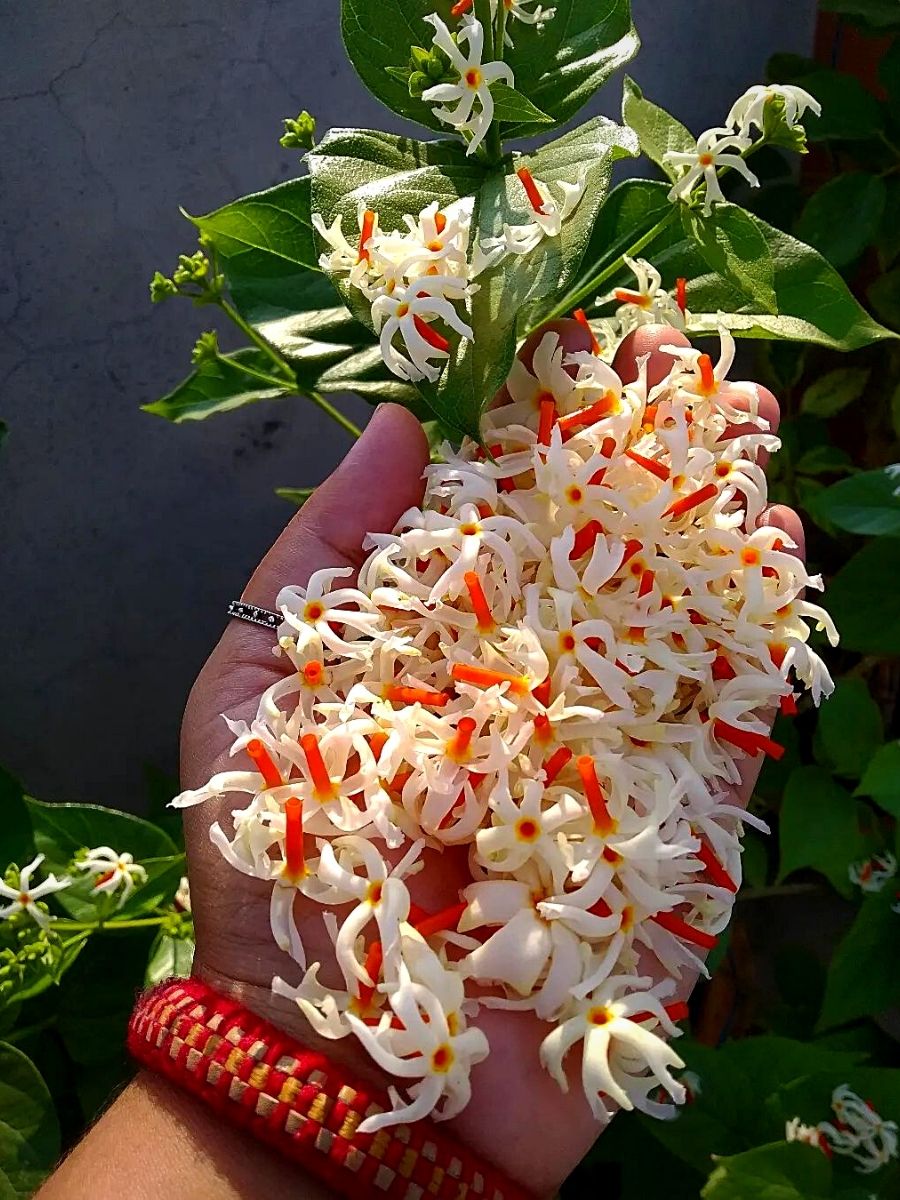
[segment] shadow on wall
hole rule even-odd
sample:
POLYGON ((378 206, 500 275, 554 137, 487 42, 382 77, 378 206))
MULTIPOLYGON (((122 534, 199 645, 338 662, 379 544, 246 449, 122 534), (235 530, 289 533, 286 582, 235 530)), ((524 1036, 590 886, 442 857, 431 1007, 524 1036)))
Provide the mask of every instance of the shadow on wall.
MULTIPOLYGON (((302 400, 268 404, 179 429, 138 411, 186 374, 190 347, 206 318, 181 303, 151 310, 146 283, 156 266, 169 271, 178 252, 194 248, 177 206, 200 212, 290 176, 298 160, 278 145, 281 118, 309 106, 321 125, 403 126, 366 94, 342 53, 335 0, 227 0, 211 7, 196 0, 92 0, 69 8, 51 4, 7 6, 4 13, 4 81, 0 109, 5 201, 0 234, 0 407, 11 432, 0 454, 0 504, 5 583, 3 671, 0 675, 0 759, 43 798, 91 800, 136 809, 143 803, 142 763, 175 772, 180 715, 191 681, 223 625, 224 608, 291 511, 271 493, 274 486, 317 484, 346 449, 346 435, 302 400)), ((776 49, 807 52, 812 42, 812 1, 792 6, 789 26, 777 0, 725 5, 719 0, 634 0, 635 18, 645 46, 633 70, 644 91, 696 129, 719 123, 735 95, 760 78, 766 58, 776 49)), ((621 89, 616 79, 601 110, 616 116, 621 89)), ((345 411, 363 419, 367 406, 349 399, 345 411)))

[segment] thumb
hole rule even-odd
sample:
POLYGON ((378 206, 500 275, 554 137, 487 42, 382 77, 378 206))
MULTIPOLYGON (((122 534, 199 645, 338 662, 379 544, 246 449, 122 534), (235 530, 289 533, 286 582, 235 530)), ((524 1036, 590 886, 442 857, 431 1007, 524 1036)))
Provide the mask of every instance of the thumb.
MULTIPOLYGON (((403 512, 421 502, 424 489, 422 475, 429 458, 427 439, 419 421, 407 410, 395 404, 383 404, 375 411, 364 432, 341 463, 290 522, 260 562, 242 594, 242 599, 272 610, 279 590, 288 583, 305 586, 313 572, 331 566, 360 566, 364 556, 362 545, 366 532, 391 530, 403 512)), ((284 661, 273 657, 274 633, 270 630, 232 619, 199 675, 189 699, 182 730, 182 774, 191 777, 208 773, 211 749, 223 750, 229 736, 218 716, 255 701, 263 690, 285 673, 284 661)))

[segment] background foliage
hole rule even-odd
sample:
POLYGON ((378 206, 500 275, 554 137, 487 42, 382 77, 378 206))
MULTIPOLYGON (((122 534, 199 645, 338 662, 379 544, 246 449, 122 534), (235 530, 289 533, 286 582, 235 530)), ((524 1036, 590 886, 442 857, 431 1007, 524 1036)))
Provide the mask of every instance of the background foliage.
MULTIPOLYGON (((673 1123, 619 1117, 567 1186, 571 1196, 593 1191, 638 1200, 665 1190, 670 1200, 900 1196, 897 1162, 866 1178, 810 1146, 785 1142, 785 1121, 828 1119, 831 1090, 847 1082, 886 1118, 900 1119, 900 966, 895 881, 864 895, 847 872, 873 854, 900 853, 900 745, 897 710, 900 639, 900 480, 884 469, 900 459, 900 345, 887 331, 900 332, 900 27, 894 0, 826 0, 837 30, 879 59, 877 97, 852 75, 795 57, 775 56, 770 79, 800 83, 823 103, 823 117, 806 123, 813 151, 798 181, 778 149, 765 148, 753 162, 765 185, 755 194, 734 187, 714 218, 668 203, 665 182, 631 179, 608 191, 614 160, 641 151, 661 169, 665 150, 692 144, 690 133, 626 81, 622 127, 597 118, 527 156, 534 173, 560 178, 589 161, 593 200, 525 278, 510 272, 486 279, 476 320, 494 340, 459 350, 438 389, 421 393, 387 373, 362 310, 353 315, 318 266, 310 213, 347 211, 347 171, 357 173, 359 189, 377 188, 383 212, 398 216, 438 196, 476 195, 508 220, 517 202, 496 162, 465 159, 457 145, 341 130, 317 143, 308 174, 194 219, 206 258, 182 260, 183 293, 224 312, 246 335, 246 348, 224 355, 211 335, 197 345, 192 375, 149 410, 174 422, 202 419, 253 401, 300 394, 354 429, 327 397, 345 391, 407 403, 441 431, 473 432, 484 400, 504 376, 518 333, 580 303, 592 314, 595 295, 629 279, 621 257, 640 237, 668 287, 684 275, 698 331, 722 318, 736 334, 754 339, 753 370, 782 400, 784 448, 770 467, 772 498, 798 508, 806 521, 809 559, 830 581, 828 604, 842 632, 842 649, 829 655, 839 687, 821 713, 804 705, 795 718, 779 717, 775 736, 789 752, 763 771, 752 807, 773 826, 773 838, 748 835, 744 885, 727 942, 715 951, 711 981, 694 994, 689 1034, 678 1046, 700 1083, 693 1102, 673 1123)), ((190 969, 191 919, 174 901, 184 867, 179 825, 163 810, 174 786, 153 776, 148 821, 85 805, 42 805, 3 775, 0 862, 24 863, 42 851, 46 868, 64 872, 80 847, 104 843, 132 851, 149 876, 121 911, 103 914, 83 883, 55 896, 53 935, 24 941, 10 923, 0 924, 0 1199, 28 1196, 63 1148, 70 1145, 130 1072, 120 1047, 136 987, 190 969)), ((516 29, 515 78, 546 125, 564 122, 638 47, 625 0, 559 0, 568 39, 550 47, 529 29, 516 29)), ((359 74, 396 111, 430 125, 430 110, 384 70, 369 28, 374 6, 343 0, 343 36, 359 74)), ((395 0, 415 41, 421 4, 395 0)), ((285 487, 286 498, 301 503, 309 489, 285 487)), ((505 137, 532 131, 509 120, 505 137)))

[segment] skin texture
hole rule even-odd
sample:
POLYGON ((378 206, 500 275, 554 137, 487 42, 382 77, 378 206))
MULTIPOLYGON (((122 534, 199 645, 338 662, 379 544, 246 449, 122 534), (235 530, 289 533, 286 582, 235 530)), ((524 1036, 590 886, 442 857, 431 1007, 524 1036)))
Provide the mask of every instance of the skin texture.
MULTIPOLYGON (((492 1046, 488 1059, 473 1070, 473 1101, 449 1127, 473 1149, 540 1196, 554 1192, 594 1141, 599 1131, 578 1085, 578 1054, 573 1054, 573 1086, 565 1096, 538 1063, 538 1047, 549 1027, 531 1014, 489 1011, 478 1018, 492 1046)), ((366 531, 391 530, 404 510, 421 503, 428 450, 419 422, 400 406, 382 405, 340 466, 289 524, 261 562, 244 591, 243 598, 272 609, 278 589, 286 583, 305 584, 313 571, 330 566, 359 566, 365 555, 360 548, 366 531)), ((294 1005, 271 996, 269 986, 274 973, 298 983, 297 966, 274 945, 269 928, 268 905, 270 886, 242 876, 227 865, 207 839, 213 820, 227 821, 234 797, 188 810, 184 813, 197 941, 195 972, 312 1046, 316 1039, 294 1005)), ((182 787, 194 788, 228 766, 231 737, 220 715, 252 720, 260 693, 284 673, 283 661, 272 656, 272 633, 233 620, 198 676, 187 705, 182 730, 182 787)), ((413 901, 433 911, 457 901, 459 888, 469 882, 464 850, 451 848, 442 853, 426 851, 426 869, 410 881, 413 901)), ((624 381, 636 378, 636 358, 650 353, 650 382, 664 378, 671 361, 658 346, 688 341, 672 329, 648 326, 634 332, 623 342, 614 364, 624 381)), ((128 1092, 71 1159, 94 1161, 111 1144, 108 1124, 127 1103, 129 1124, 134 1128, 134 1104, 163 1103, 168 1086, 142 1081, 137 1099, 128 1092)), ((332 959, 318 906, 299 898, 295 910, 310 962, 332 959)), ((260 1186, 247 1185, 231 1156, 221 1163, 205 1154, 201 1160, 216 1169, 217 1196, 259 1196, 260 1186)), ((387 1082, 352 1038, 320 1047, 370 1079, 387 1082)), ((784 530, 803 549, 800 521, 793 511, 775 506, 762 519, 784 530)), ((269 1196, 298 1195, 298 1172, 269 1160, 267 1172, 285 1180, 283 1189, 270 1177, 269 1196)), ((186 1127, 188 1143, 200 1117, 179 1097, 165 1117, 166 1126, 186 1127)), ((569 350, 590 349, 587 332, 573 320, 552 323, 569 350)), ((762 762, 748 759, 736 800, 746 804, 762 762)), ((760 410, 776 431, 780 414, 774 395, 759 387, 760 410)), ((170 1175, 163 1184, 172 1200, 202 1194, 187 1183, 172 1186, 170 1175)), ((54 1181, 41 1194, 43 1200, 64 1200, 81 1192, 54 1187, 54 1181)), ((527 340, 521 354, 527 364, 544 330, 527 340)), ((103 1200, 114 1192, 91 1187, 93 1200, 103 1200)), ((204 1146, 221 1135, 203 1126, 204 1146)), ((339 984, 339 977, 323 968, 322 980, 339 984)), ((679 996, 688 995, 695 980, 685 980, 679 996)), ((319 1195, 314 1186, 300 1194, 319 1195)))

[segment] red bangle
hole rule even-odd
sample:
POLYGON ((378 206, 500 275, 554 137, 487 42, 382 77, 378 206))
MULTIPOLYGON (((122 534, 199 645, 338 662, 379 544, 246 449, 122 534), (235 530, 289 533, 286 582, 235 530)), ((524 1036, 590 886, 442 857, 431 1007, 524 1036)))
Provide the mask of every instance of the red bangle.
POLYGON ((137 1061, 195 1095, 231 1123, 244 1129, 305 1168, 339 1195, 354 1200, 371 1197, 408 1200, 434 1196, 438 1200, 529 1200, 526 1192, 428 1120, 360 1135, 356 1127, 365 1117, 391 1108, 386 1094, 358 1080, 322 1054, 311 1051, 247 1009, 196 979, 166 981, 139 997, 129 1025, 127 1047, 137 1061))

